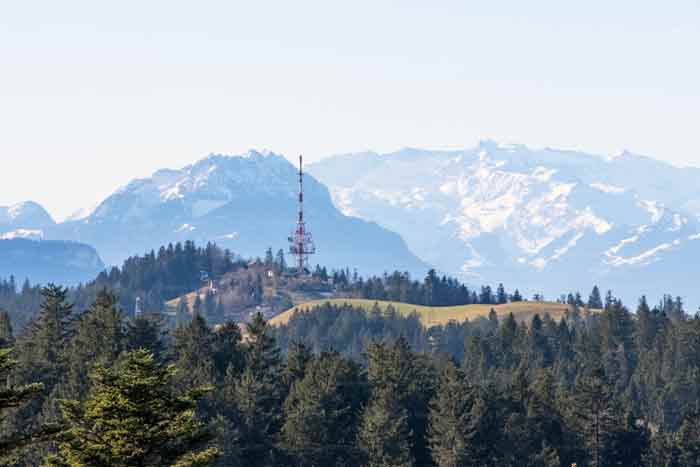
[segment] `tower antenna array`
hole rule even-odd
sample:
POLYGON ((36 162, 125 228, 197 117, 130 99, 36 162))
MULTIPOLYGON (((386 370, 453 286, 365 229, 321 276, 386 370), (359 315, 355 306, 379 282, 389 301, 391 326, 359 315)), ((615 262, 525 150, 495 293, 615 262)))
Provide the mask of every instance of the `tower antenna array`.
POLYGON ((311 232, 306 229, 303 210, 303 159, 301 155, 299 157, 299 183, 298 206, 298 217, 296 227, 293 233, 288 239, 290 243, 289 252, 295 259, 297 274, 302 275, 307 273, 308 261, 309 255, 313 255, 316 251, 311 232))

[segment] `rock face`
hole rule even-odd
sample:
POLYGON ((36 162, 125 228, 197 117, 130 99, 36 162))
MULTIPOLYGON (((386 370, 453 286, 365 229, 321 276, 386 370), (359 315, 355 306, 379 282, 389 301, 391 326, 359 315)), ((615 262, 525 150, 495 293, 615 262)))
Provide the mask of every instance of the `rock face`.
MULTIPOLYGON (((175 241, 194 240, 200 243, 212 241, 243 256, 262 255, 267 247, 287 249, 287 238, 296 220, 297 179, 296 168, 282 156, 252 151, 240 156, 212 155, 180 170, 160 169, 149 178, 135 180, 117 191, 90 212, 58 225, 51 229, 47 237, 84 242, 94 246, 108 264, 117 264, 127 257, 175 241)), ((334 206, 328 190, 312 176, 305 176, 305 203, 307 223, 315 238, 318 253, 311 262, 334 267, 356 267, 362 273, 378 273, 395 268, 423 275, 429 266, 411 253, 402 238, 372 222, 344 215, 334 206)))
POLYGON ((65 285, 72 285, 94 279, 98 273, 104 269, 104 265, 94 248, 86 245, 71 242, 59 241, 37 241, 20 238, 0 240, 0 278, 8 278, 13 275, 18 283, 28 278, 32 283, 44 283, 52 282, 65 285))
POLYGON ((444 271, 476 284, 502 282, 549 295, 579 289, 584 292, 595 283, 611 289, 628 300, 634 300, 643 292, 653 297, 668 292, 685 296, 694 304, 698 299, 692 273, 700 257, 698 218, 700 214, 700 169, 680 169, 648 158, 627 153, 607 158, 570 151, 532 150, 523 146, 507 146, 485 141, 476 148, 462 151, 429 151, 409 149, 390 154, 365 153, 333 156, 309 167, 309 171, 331 189, 334 202, 344 213, 373 221, 402 235, 411 250, 420 258, 444 271))

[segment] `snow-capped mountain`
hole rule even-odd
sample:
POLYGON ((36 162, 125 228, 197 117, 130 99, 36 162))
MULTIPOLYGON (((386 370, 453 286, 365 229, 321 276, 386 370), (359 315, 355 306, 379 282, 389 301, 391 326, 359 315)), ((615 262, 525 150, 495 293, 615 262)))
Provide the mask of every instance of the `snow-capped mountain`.
POLYGON ((0 206, 0 238, 8 239, 13 238, 26 238, 39 239, 43 237, 45 229, 53 227, 55 222, 50 215, 43 207, 33 201, 28 201, 7 207, 0 206))
MULTIPOLYGON (((108 264, 117 264, 127 257, 171 242, 193 240, 201 243, 212 241, 244 256, 262 255, 267 247, 286 249, 287 237, 294 227, 297 205, 297 169, 281 155, 252 151, 240 156, 212 155, 180 170, 166 169, 157 171, 149 178, 135 180, 117 191, 88 214, 62 223, 51 229, 50 238, 74 240, 94 245, 108 264)), ((409 251, 404 241, 397 235, 371 222, 343 215, 333 204, 328 189, 310 176, 305 176, 305 214, 308 226, 314 234, 318 253, 311 262, 338 267, 357 267, 359 271, 375 273, 394 268, 423 273, 428 266, 409 251)))
POLYGON ((524 146, 483 142, 477 148, 461 151, 430 151, 407 149, 391 154, 364 153, 333 156, 309 167, 309 172, 330 187, 335 204, 345 213, 373 221, 400 234, 418 257, 448 273, 457 274, 471 283, 506 283, 551 295, 570 290, 584 290, 595 284, 611 288, 629 300, 643 293, 654 295, 667 292, 690 296, 695 290, 695 282, 689 273, 700 258, 700 238, 698 224, 700 212, 700 169, 681 169, 644 157, 625 153, 609 158, 569 151, 532 150, 524 146))

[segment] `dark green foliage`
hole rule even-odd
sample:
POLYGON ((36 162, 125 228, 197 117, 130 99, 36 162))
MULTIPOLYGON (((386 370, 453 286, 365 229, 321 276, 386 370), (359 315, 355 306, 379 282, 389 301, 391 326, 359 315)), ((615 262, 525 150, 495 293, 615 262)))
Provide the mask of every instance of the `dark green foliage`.
POLYGON ((445 367, 441 376, 437 393, 431 404, 429 437, 433 461, 437 467, 458 467, 476 465, 477 458, 473 443, 473 436, 471 420, 471 412, 474 401, 474 389, 469 386, 463 373, 451 360, 445 367))
POLYGON ((215 336, 213 332, 208 326, 204 318, 199 314, 195 314, 190 322, 177 328, 173 333, 173 340, 171 357, 176 367, 180 370, 175 377, 175 382, 180 389, 187 390, 209 384, 216 379, 216 370, 214 358, 215 352, 214 344, 215 336))
POLYGON ((75 321, 72 315, 73 307, 67 300, 67 289, 51 284, 42 289, 42 300, 40 313, 25 329, 17 341, 17 355, 19 363, 13 377, 20 385, 36 382, 43 384, 44 390, 41 395, 13 414, 12 425, 18 430, 37 428, 43 423, 53 421, 58 414, 55 405, 55 398, 46 398, 56 391, 57 387, 67 373, 67 364, 66 355, 70 341, 75 331, 75 321))
MULTIPOLYGON (((324 305, 294 316, 286 326, 270 327, 260 314, 239 325, 221 321, 218 300, 202 295, 199 313, 187 314, 183 300, 178 329, 165 334, 157 310, 147 308, 135 318, 121 312, 125 300, 92 285, 71 291, 54 286, 43 289, 41 312, 17 334, 17 362, 2 378, 10 389, 41 382, 45 390, 5 410, 0 435, 18 442, 46 432, 64 408, 68 428, 59 445, 36 442, 12 459, 19 466, 64 465, 123 465, 207 465, 213 462, 220 467, 385 466, 498 466, 539 467, 562 466, 697 466, 700 442, 700 319, 686 316, 681 301, 667 296, 656 308, 641 299, 635 316, 609 292, 598 311, 582 307, 580 294, 571 293, 560 298, 568 307, 564 320, 557 322, 547 315, 536 316, 526 324, 496 313, 499 302, 522 299, 517 292, 508 298, 505 287, 482 287, 479 294, 433 271, 420 283, 398 273, 364 280, 349 271, 328 272, 319 266, 314 273, 316 280, 337 280, 342 289, 358 296, 449 304, 460 301, 493 303, 494 311, 486 318, 425 329, 416 316, 402 316, 391 307, 366 312, 349 306, 324 305), (195 440, 183 432, 181 448, 169 448, 167 454, 134 461, 139 449, 111 449, 141 435, 128 415, 139 407, 174 430, 193 426, 195 440), (184 453, 189 438, 188 453, 210 445, 219 447, 216 461, 208 450, 198 458, 184 453), (125 393, 139 386, 142 402, 131 404, 125 393), (147 355, 150 364, 141 359, 125 373, 126 362, 134 355, 147 355), (163 411, 150 410, 146 392, 165 407, 163 411), (137 376, 136 366, 155 377, 137 376), (111 450, 94 450, 106 440, 111 450), (166 396, 178 403, 167 410, 166 396), (189 394, 186 403, 176 394, 189 394), (155 385, 146 391, 147 380, 155 385)), ((159 263, 170 255, 167 248, 138 262, 145 268, 161 264, 163 275, 173 273, 178 258, 216 258, 215 250, 173 249, 173 262, 159 263)), ((6 294, 0 282, 0 303, 29 303, 35 289, 26 283, 21 293, 6 294)), ((15 313, 0 316, 0 338, 4 346, 13 343, 9 318, 15 323, 15 313)), ((137 292, 145 304, 162 299, 165 288, 156 281, 151 289, 137 292)), ((204 261, 197 267, 219 274, 223 263, 204 261)), ((252 273, 249 293, 260 293, 260 280, 252 273)), ((114 271, 112 283, 131 280, 114 271)), ((271 267, 277 271, 280 262, 275 256, 271 267)), ((592 292, 592 303, 604 300, 592 292)), ((145 272, 137 266, 128 274, 145 272)))
POLYGON ((14 344, 14 338, 10 315, 4 311, 0 311, 0 348, 6 348, 14 344))
POLYGON ((430 270, 423 281, 412 280, 408 273, 396 272, 379 277, 359 278, 351 278, 346 271, 333 271, 330 275, 321 268, 314 274, 319 277, 330 277, 341 293, 351 297, 378 300, 386 300, 423 305, 440 306, 460 305, 478 303, 490 304, 506 302, 508 297, 505 288, 501 285, 496 295, 492 293, 491 287, 484 287, 479 295, 457 280, 446 276, 439 276, 435 270, 430 270))
POLYGON ((275 442, 282 425, 283 382, 281 368, 280 350, 269 333, 268 326, 261 314, 256 314, 247 326, 247 341, 243 348, 245 359, 245 368, 240 375, 231 367, 227 370, 222 397, 225 407, 222 433, 222 437, 236 441, 228 447, 224 455, 230 457, 231 465, 243 460, 246 466, 275 466, 280 454, 275 442))
POLYGON ((395 463, 389 465, 423 465, 430 460, 427 435, 429 402, 433 394, 436 377, 428 362, 413 353, 406 339, 401 337, 393 343, 374 342, 368 346, 366 355, 368 363, 367 376, 372 392, 369 404, 364 415, 360 437, 364 451, 370 460, 370 465, 380 465, 384 462, 395 463), (387 429, 384 440, 376 443, 370 439, 382 426, 387 429), (399 440, 394 437, 409 433, 408 438, 399 440), (404 444, 408 450, 406 454, 404 444))
POLYGON ((85 403, 74 400, 61 402, 61 408, 68 428, 61 434, 58 454, 48 459, 44 466, 97 467, 165 466, 206 466, 212 464, 218 451, 214 448, 205 448, 211 438, 206 425, 197 420, 195 413, 196 403, 209 389, 199 388, 180 395, 173 393, 172 382, 176 371, 174 367, 162 367, 148 351, 142 349, 127 353, 115 368, 98 366, 93 374, 93 386, 85 403))
POLYGON ((598 286, 594 286, 588 300, 587 306, 591 309, 603 309, 603 304, 600 292, 598 286))
POLYGON ((145 349, 151 352, 157 360, 162 360, 165 355, 165 340, 166 334, 162 318, 154 314, 144 314, 127 321, 126 326, 126 348, 130 350, 145 349))
MULTIPOLYGON (((38 383, 20 385, 4 384, 0 388, 0 420, 4 421, 7 410, 19 407, 38 395, 44 388, 42 384, 38 383)), ((5 433, 0 437, 0 464, 5 463, 13 452, 21 448, 44 435, 54 431, 51 427, 44 427, 39 430, 21 430, 17 432, 5 433)), ((0 350, 0 380, 7 381, 9 374, 17 367, 18 362, 11 357, 12 349, 4 348, 0 350)))
POLYGON ((355 445, 356 433, 363 393, 359 366, 342 358, 338 353, 325 353, 307 364, 303 378, 296 380, 292 386, 284 405, 285 422, 281 432, 282 445, 290 457, 292 464, 300 466, 312 465, 333 466, 345 466, 356 465, 358 460, 358 452, 355 445))
POLYGON ((124 325, 122 315, 117 306, 117 298, 109 292, 103 291, 98 294, 96 301, 82 314, 77 322, 77 329, 66 349, 65 358, 66 367, 62 376, 59 391, 62 397, 72 397, 83 401, 88 389, 88 376, 94 365, 111 365, 118 358, 125 346, 124 325))
POLYGON ((412 435, 407 410, 390 392, 388 388, 375 388, 369 403, 365 410, 362 420, 359 437, 359 446, 364 458, 364 464, 368 467, 411 467, 416 465, 411 450, 411 441, 412 435))
MULTIPOLYGON (((143 255, 128 258, 120 268, 114 267, 99 274, 95 280, 67 291, 66 299, 75 305, 78 310, 84 309, 94 302, 98 294, 104 289, 112 291, 118 296, 118 305, 127 315, 133 313, 137 297, 142 300, 141 307, 145 313, 163 312, 165 302, 190 292, 202 286, 200 273, 204 270, 210 278, 218 279, 226 273, 247 267, 245 261, 235 257, 230 251, 222 249, 211 243, 202 248, 189 241, 154 250, 143 255)), ((16 330, 21 330, 38 314, 42 288, 25 282, 19 290, 14 278, 0 281, 0 309, 7 311, 10 315, 16 330)))

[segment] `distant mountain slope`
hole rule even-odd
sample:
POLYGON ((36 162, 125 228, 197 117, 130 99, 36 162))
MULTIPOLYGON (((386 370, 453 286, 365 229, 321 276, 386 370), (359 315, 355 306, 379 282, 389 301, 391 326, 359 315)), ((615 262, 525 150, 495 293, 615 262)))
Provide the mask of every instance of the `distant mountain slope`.
MULTIPOLYGON (((58 225, 50 230, 50 238, 74 240, 94 245, 108 264, 117 264, 128 256, 175 241, 194 240, 200 243, 212 241, 241 255, 262 255, 267 247, 286 249, 288 236, 296 220, 296 199, 297 181, 296 168, 282 156, 252 151, 240 156, 210 156, 180 170, 165 169, 154 173, 152 177, 133 181, 110 196, 88 215, 58 225)), ((414 255, 399 236, 371 222, 343 215, 333 204, 327 188, 310 176, 305 178, 305 202, 307 223, 314 235, 318 252, 312 259, 312 264, 318 263, 333 267, 357 267, 361 272, 374 273, 397 269, 423 274, 428 266, 414 255)))
POLYGON ((55 222, 49 214, 43 207, 36 203, 31 201, 21 203, 7 207, 0 206, 0 239, 25 238, 29 238, 38 239, 43 237, 45 230, 54 226, 55 222))
POLYGON ((36 241, 18 238, 9 240, 0 240, 0 277, 5 278, 12 276, 20 283, 26 279, 33 283, 39 283, 44 284, 50 282, 67 285, 71 285, 94 279, 97 274, 104 269, 104 265, 96 251, 91 247, 78 243, 59 241, 36 241))
POLYGON ((532 150, 523 146, 505 146, 485 141, 477 148, 461 151, 432 151, 407 149, 391 154, 364 153, 331 157, 311 166, 308 171, 331 188, 335 204, 345 213, 371 220, 402 235, 413 252, 426 261, 471 282, 504 282, 550 295, 573 289, 584 289, 597 283, 613 289, 629 300, 643 293, 655 296, 664 292, 673 292, 690 297, 697 292, 691 274, 700 255, 700 240, 697 216, 700 212, 700 169, 679 169, 652 159, 627 153, 609 159, 572 151, 532 150))

